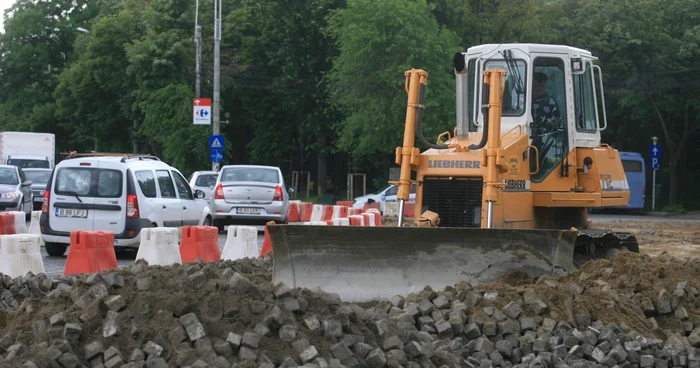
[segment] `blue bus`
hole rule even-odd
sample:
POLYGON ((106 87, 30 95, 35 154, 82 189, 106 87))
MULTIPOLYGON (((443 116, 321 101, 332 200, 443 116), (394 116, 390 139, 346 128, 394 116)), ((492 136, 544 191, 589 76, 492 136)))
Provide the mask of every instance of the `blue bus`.
POLYGON ((642 155, 636 152, 623 152, 619 152, 630 190, 630 199, 627 206, 621 206, 616 208, 640 210, 645 208, 646 177, 645 161, 642 155))

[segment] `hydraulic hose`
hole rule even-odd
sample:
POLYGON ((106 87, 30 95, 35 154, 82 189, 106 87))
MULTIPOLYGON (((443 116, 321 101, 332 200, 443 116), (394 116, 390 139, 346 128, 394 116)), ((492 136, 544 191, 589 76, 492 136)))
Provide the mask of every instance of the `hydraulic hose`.
POLYGON ((416 116, 416 132, 418 137, 424 144, 430 148, 437 149, 447 149, 450 147, 446 144, 434 144, 427 141, 424 137, 422 130, 422 115, 423 115, 426 86, 425 84, 421 84, 420 87, 419 104, 420 108, 417 109, 416 116))
POLYGON ((482 114, 484 118, 483 133, 480 142, 476 145, 472 145, 468 146, 468 150, 478 150, 483 148, 486 146, 488 138, 489 124, 488 111, 489 113, 488 104, 483 102, 489 101, 489 90, 490 86, 483 82, 482 86, 482 114))

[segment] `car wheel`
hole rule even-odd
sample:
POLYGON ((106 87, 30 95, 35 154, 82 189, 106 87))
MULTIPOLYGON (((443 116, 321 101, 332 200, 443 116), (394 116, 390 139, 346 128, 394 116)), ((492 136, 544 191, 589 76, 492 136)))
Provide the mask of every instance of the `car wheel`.
POLYGON ((202 226, 212 226, 212 221, 210 217, 206 217, 203 222, 202 226))
POLYGON ((67 244, 56 243, 46 242, 45 245, 46 252, 51 256, 63 256, 67 248, 67 244))
POLYGON ((223 222, 214 220, 212 225, 217 227, 219 232, 224 232, 225 230, 225 226, 223 222))

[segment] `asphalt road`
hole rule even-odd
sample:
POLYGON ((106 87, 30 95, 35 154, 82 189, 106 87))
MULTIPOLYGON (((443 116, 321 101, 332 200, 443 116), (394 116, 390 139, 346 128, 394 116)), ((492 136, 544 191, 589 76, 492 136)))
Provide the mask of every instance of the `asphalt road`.
MULTIPOLYGON (((700 214, 692 214, 677 216, 657 216, 638 214, 589 214, 589 220, 594 221, 609 222, 632 221, 700 221, 700 214)), ((66 258, 66 256, 60 257, 56 257, 48 256, 42 247, 42 253, 46 274, 51 277, 59 276, 63 274, 66 258)), ((136 255, 135 250, 134 252, 117 253, 117 259, 119 267, 127 266, 133 263, 136 255)), ((226 234, 223 233, 219 235, 219 248, 222 252, 226 242, 226 234)), ((262 248, 263 236, 263 227, 258 225, 258 246, 262 248)))

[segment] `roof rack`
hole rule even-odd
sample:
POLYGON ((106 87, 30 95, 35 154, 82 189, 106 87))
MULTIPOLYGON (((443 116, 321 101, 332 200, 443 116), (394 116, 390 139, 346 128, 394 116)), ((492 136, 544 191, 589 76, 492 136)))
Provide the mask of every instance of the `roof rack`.
POLYGON ((84 153, 79 153, 75 151, 69 152, 64 152, 60 154, 66 156, 65 159, 70 159, 82 157, 122 157, 120 162, 126 162, 127 159, 150 160, 161 161, 158 157, 148 154, 126 153, 97 152, 93 151, 84 153))

